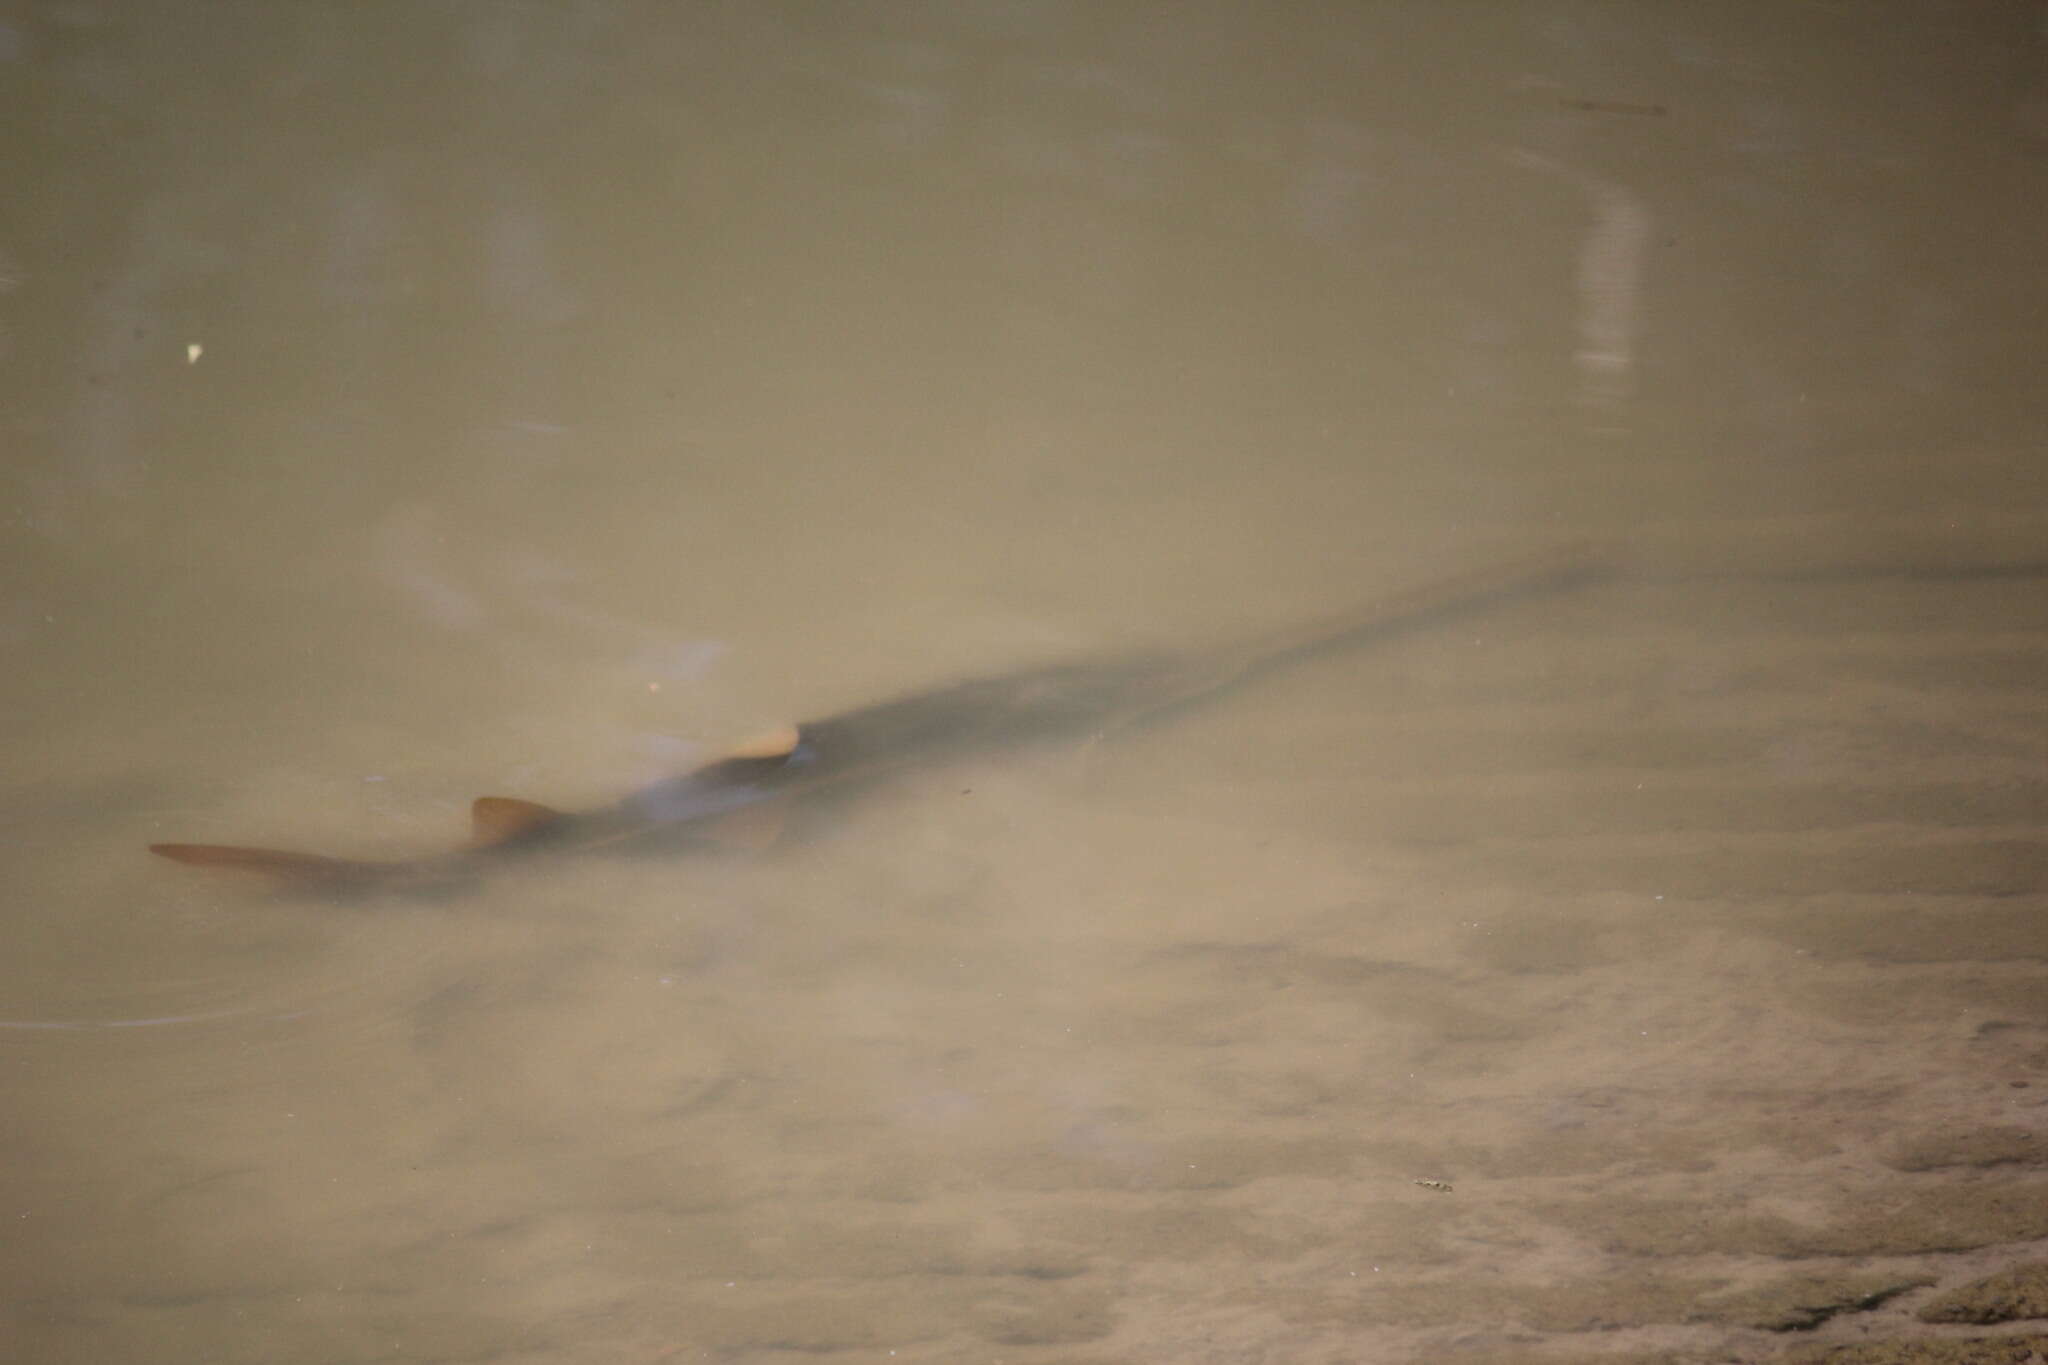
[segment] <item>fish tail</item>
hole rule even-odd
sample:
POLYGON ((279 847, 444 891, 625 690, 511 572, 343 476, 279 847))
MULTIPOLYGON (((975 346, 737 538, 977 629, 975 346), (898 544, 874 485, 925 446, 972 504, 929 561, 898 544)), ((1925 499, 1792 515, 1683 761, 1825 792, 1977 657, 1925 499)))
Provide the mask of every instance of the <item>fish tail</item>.
POLYGON ((329 885, 360 883, 388 876, 395 865, 342 859, 275 849, 204 844, 159 843, 149 845, 150 853, 189 865, 238 869, 268 875, 286 884, 329 885))

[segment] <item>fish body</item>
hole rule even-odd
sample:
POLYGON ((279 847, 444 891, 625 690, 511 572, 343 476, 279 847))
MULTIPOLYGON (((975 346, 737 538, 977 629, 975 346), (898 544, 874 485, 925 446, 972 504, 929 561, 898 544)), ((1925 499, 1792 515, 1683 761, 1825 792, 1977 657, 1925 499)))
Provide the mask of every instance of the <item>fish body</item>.
POLYGON ((157 855, 193 865, 239 868, 295 884, 333 889, 431 890, 465 884, 496 864, 543 852, 594 851, 662 841, 750 847, 771 845, 795 804, 960 754, 1104 730, 1216 693, 1249 676, 1326 649, 1374 640, 1439 623, 1513 599, 1580 584, 1604 572, 1603 558, 1578 546, 1439 581, 1353 611, 1214 649, 1140 654, 1059 664, 961 682, 884 701, 778 731, 686 773, 643 787, 611 805, 573 814, 512 797, 481 797, 473 804, 471 844, 448 854, 401 862, 373 862, 242 846, 170 843, 149 846, 157 855))

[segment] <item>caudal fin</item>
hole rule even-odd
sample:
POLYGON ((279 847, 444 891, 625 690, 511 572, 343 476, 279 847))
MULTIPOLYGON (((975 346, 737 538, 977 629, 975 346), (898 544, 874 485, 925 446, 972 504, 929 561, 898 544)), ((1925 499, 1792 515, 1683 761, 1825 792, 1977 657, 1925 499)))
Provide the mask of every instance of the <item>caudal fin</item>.
POLYGON ((188 865, 238 869, 268 875, 286 883, 330 885, 366 881, 390 871, 386 865, 271 849, 203 844, 161 843, 148 845, 151 853, 188 865))

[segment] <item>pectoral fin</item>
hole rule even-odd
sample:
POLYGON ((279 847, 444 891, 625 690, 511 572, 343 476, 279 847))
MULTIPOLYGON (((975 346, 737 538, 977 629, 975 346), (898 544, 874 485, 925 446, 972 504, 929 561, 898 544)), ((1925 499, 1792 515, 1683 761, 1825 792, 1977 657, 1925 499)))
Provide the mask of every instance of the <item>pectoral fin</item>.
POLYGON ((789 802, 785 800, 768 800, 754 803, 696 822, 690 826, 690 833, 710 843, 733 852, 763 852, 779 841, 787 827, 789 802))
POLYGON ((562 812, 541 804, 516 798, 485 796, 476 799, 472 805, 472 846, 476 848, 498 847, 527 841, 535 838, 564 818, 562 812))

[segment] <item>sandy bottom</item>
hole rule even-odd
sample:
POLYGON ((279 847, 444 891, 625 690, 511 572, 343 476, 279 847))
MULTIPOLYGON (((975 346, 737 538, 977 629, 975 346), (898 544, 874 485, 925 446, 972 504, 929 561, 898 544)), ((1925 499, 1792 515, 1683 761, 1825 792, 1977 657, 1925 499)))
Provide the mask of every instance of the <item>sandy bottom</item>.
MULTIPOLYGON (((425 908, 282 905, 148 870, 56 869, 131 904, 76 934, 110 934, 108 978, 23 1007, 0 1039, 14 1079, 4 1252, 11 1358, 28 1361, 786 1362, 1441 1361, 2041 1360, 2048 1247, 2048 604, 2035 581, 1994 579, 1609 588, 1297 671, 1144 731, 905 780, 774 856, 565 866, 425 908)), ((207 818, 274 829, 324 808, 338 833, 373 801, 427 804, 401 776, 372 796, 295 778, 207 818)))

